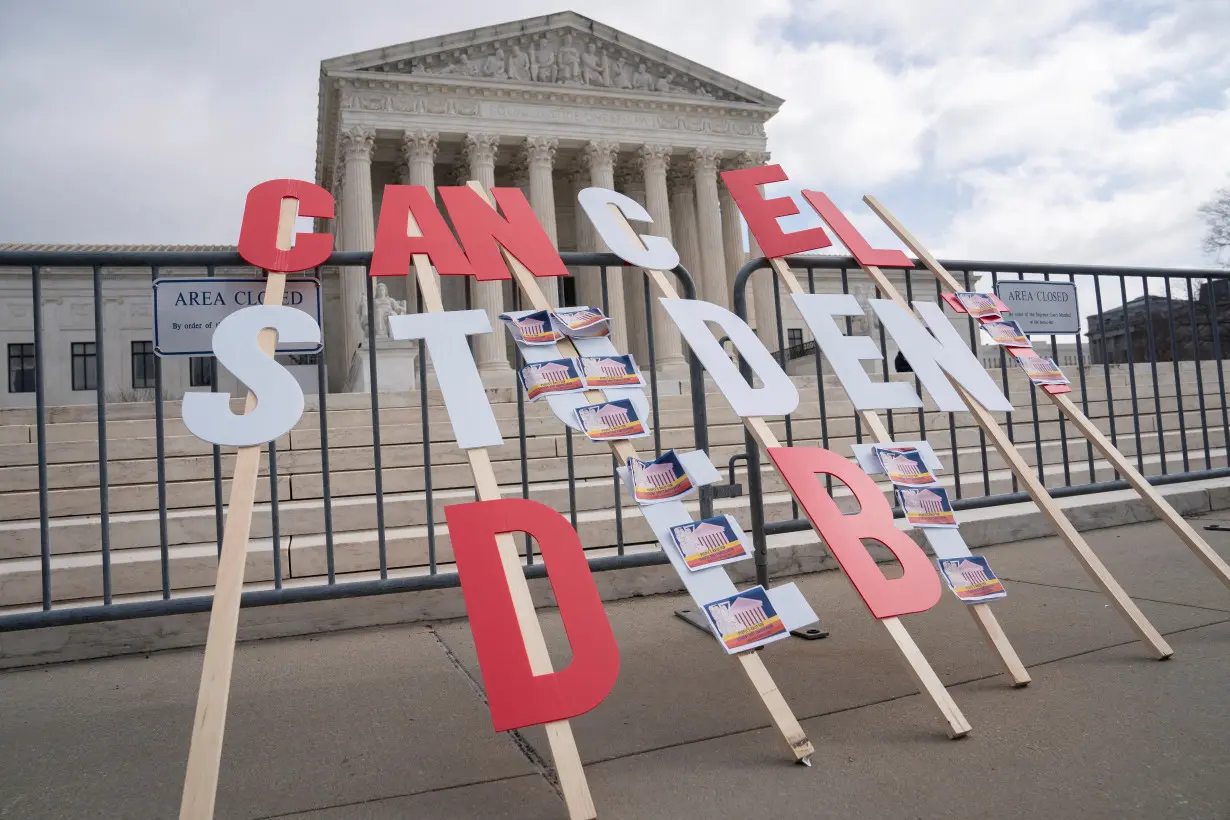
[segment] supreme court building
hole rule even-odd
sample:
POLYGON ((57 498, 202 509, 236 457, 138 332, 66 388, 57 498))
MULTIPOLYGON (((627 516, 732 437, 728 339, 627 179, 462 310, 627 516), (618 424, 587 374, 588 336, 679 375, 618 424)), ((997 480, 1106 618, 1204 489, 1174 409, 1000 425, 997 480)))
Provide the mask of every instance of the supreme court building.
MULTIPOLYGON (((321 63, 315 180, 337 198, 336 220, 318 220, 316 230, 335 234, 337 250, 371 251, 384 187, 389 184, 458 185, 474 179, 484 185, 521 187, 549 236, 561 250, 604 251, 575 197, 586 186, 613 188, 644 204, 654 221, 647 230, 671 239, 698 285, 698 297, 730 307, 733 277, 747 256, 741 219, 718 175, 721 170, 764 164, 768 159, 764 126, 784 101, 770 94, 575 13, 568 12, 425 39, 326 60, 321 63)), ((376 355, 381 390, 405 390, 415 382, 417 344, 388 339, 388 316, 418 309, 411 277, 381 277, 369 318, 362 269, 321 271, 327 381, 330 392, 368 391, 368 357, 376 355), (368 350, 366 326, 375 323, 376 350, 368 350)), ((92 403, 98 367, 91 270, 55 270, 43 277, 44 383, 48 405, 92 403)), ((108 400, 152 399, 153 368, 150 270, 105 270, 103 373, 108 400)), ((29 269, 0 269, 0 339, 8 354, 8 388, 0 397, 0 406, 33 406, 34 362, 29 269)), ((512 348, 496 316, 513 307, 511 283, 477 283, 464 276, 441 278, 446 309, 481 308, 489 313, 495 333, 473 337, 474 354, 488 384, 512 383, 512 348)), ((646 368, 645 299, 641 276, 610 275, 605 290, 616 348, 632 352, 646 368)), ((210 359, 163 358, 163 390, 170 399, 186 390, 211 389, 210 359)), ((665 376, 684 373, 682 342, 654 299, 655 364, 665 376)), ((769 275, 757 275, 751 290, 752 323, 770 350, 778 349, 769 275)), ((571 304, 604 304, 599 271, 581 269, 548 291, 571 304)), ((279 357, 314 393, 317 375, 310 357, 279 357)), ((7 244, 0 249, 153 250, 151 246, 39 246, 7 244)), ((786 346, 810 337, 792 308, 786 307, 786 346)), ((215 388, 234 392, 239 385, 223 371, 215 388)), ((159 275, 203 275, 201 270, 160 270, 159 275)), ((253 270, 216 270, 217 275, 253 274, 253 270)), ((224 249, 217 246, 177 247, 162 250, 224 249)), ((869 286, 850 288, 865 302, 869 286)))

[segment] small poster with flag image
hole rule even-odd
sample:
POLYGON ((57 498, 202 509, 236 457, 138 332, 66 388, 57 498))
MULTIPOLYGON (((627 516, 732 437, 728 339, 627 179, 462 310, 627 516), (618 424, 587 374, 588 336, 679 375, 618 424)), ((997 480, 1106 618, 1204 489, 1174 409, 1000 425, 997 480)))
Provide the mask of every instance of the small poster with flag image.
POLYGON ((575 410, 576 418, 583 431, 591 440, 603 441, 644 437, 649 434, 631 401, 625 398, 583 406, 575 410))
POLYGON ((990 600, 1006 597, 1006 589, 990 568, 987 559, 981 556, 970 556, 958 558, 939 559, 940 574, 958 599, 969 604, 981 603, 990 600))
POLYGON ((631 475, 635 500, 641 504, 654 504, 681 498, 691 493, 695 488, 688 476, 675 452, 671 450, 654 460, 646 461, 634 458, 629 458, 626 465, 631 475))
POLYGON ((1038 385, 1069 384, 1069 381, 1052 359, 1035 355, 1031 352, 1018 353, 1015 358, 1018 363, 1033 383, 1038 385))
POLYGON ((586 386, 592 389, 626 386, 644 386, 644 380, 632 356, 628 355, 614 356, 582 357, 580 360, 586 386))
POLYGON ((551 312, 551 322, 557 331, 571 338, 595 338, 609 335, 609 320, 600 310, 586 306, 558 308, 551 312))
POLYGON ((983 322, 980 327, 986 332, 992 341, 1001 346, 1031 348, 1033 347, 1017 322, 1005 320, 983 322))
POLYGON ((897 496, 908 521, 912 526, 921 527, 957 528, 958 524, 955 514, 945 489, 937 487, 910 488, 906 487, 896 489, 897 496))
POLYGON ((675 526, 670 529, 671 539, 689 569, 693 571, 740 561, 752 556, 750 545, 735 519, 727 514, 696 522, 675 526))
POLYGON ((500 319, 505 322, 506 326, 517 341, 530 345, 539 345, 550 344, 560 340, 563 336, 553 329, 548 311, 544 310, 517 317, 510 314, 501 314, 500 319))
POLYGON ((955 295, 958 301, 968 314, 975 319, 1000 319, 1002 314, 1000 306, 994 297, 987 294, 975 292, 957 292, 955 295))
POLYGON ((703 609, 712 628, 729 655, 755 648, 788 637, 789 632, 777 614, 763 587, 757 586, 734 595, 705 604, 703 609))
POLYGON ((520 370, 520 379, 526 395, 531 402, 549 394, 575 392, 585 390, 585 385, 579 373, 576 359, 565 358, 528 364, 520 370))
POLYGON ((938 481, 925 463, 921 454, 916 447, 897 447, 877 445, 873 448, 883 470, 894 486, 917 487, 937 485, 938 481))

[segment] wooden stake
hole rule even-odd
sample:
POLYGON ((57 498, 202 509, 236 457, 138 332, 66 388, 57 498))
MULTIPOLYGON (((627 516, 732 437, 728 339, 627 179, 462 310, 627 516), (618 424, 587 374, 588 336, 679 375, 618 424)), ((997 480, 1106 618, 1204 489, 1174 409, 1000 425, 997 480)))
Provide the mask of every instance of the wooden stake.
MULTIPOLYGON (((1031 683, 1031 678, 988 604, 981 603, 965 606, 975 623, 1002 664, 1014 687, 1022 687, 1031 683)), ((861 409, 858 414, 863 423, 867 426, 873 439, 880 444, 892 443, 892 437, 875 411, 861 409)), ((782 258, 769 259, 771 265, 785 288, 792 294, 801 294, 805 292, 782 258)), ((891 289, 891 285, 878 268, 872 268, 877 285, 883 280, 885 286, 891 289)), ((953 458, 957 457, 954 451, 953 458)), ((895 290, 890 291, 895 295, 895 290)))
MULTIPOLYGON (((228 504, 211 614, 180 812, 180 820, 208 820, 213 817, 237 633, 238 620, 256 486, 262 446, 238 448, 228 504)), ((291 250, 298 200, 284 197, 281 202, 276 247, 280 250, 291 250)), ((266 281, 266 304, 281 304, 285 290, 286 273, 269 272, 266 281)), ((266 355, 273 356, 277 331, 266 328, 258 336, 259 346, 266 355)), ((249 413, 256 407, 256 395, 249 390, 244 413, 249 413)))
MULTIPOLYGON (((1136 633, 1163 660, 1171 656, 1174 651, 1133 602, 1078 532, 1006 435, 991 413, 979 404, 956 380, 949 376, 950 381, 987 435, 995 442, 997 449, 1029 493, 1040 510, 1069 547, 1073 554, 1136 633)), ((1106 455, 1189 546, 1228 584, 1227 566, 1128 463, 1112 444, 1104 438, 1088 418, 1065 396, 1046 394, 1073 421, 1086 437, 1106 455)), ((962 291, 960 284, 910 232, 871 195, 863 197, 866 203, 937 278, 942 285, 954 293, 962 291)), ((877 270, 867 269, 881 292, 912 311, 891 283, 877 270)))
MULTIPOLYGON (((758 653, 746 652, 738 654, 741 665, 761 699, 773 722, 782 735, 796 761, 809 763, 814 748, 777 687, 758 653)), ((534 310, 551 310, 550 306, 535 276, 515 257, 501 247, 503 256, 515 280, 534 310)), ((609 441, 612 452, 622 464, 626 464, 628 458, 638 458, 637 450, 629 439, 609 441)), ((678 294, 669 278, 661 271, 647 269, 647 273, 664 296, 678 299, 678 294)), ((556 344, 564 357, 580 356, 570 339, 564 338, 556 344)), ((605 394, 600 390, 586 390, 584 396, 592 403, 605 401, 605 394)), ((468 185, 494 207, 491 198, 479 182, 471 181, 468 185)), ((631 235, 636 234, 621 216, 621 223, 631 235)))

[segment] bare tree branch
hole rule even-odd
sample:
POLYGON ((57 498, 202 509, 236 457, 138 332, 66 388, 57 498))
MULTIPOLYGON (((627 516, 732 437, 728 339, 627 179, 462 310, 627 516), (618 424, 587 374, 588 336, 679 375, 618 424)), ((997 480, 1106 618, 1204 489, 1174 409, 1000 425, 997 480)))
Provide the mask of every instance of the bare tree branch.
POLYGON ((1206 224, 1206 232, 1203 242, 1203 250, 1212 256, 1223 266, 1230 266, 1230 188, 1223 188, 1218 190, 1213 198, 1198 209, 1206 224))

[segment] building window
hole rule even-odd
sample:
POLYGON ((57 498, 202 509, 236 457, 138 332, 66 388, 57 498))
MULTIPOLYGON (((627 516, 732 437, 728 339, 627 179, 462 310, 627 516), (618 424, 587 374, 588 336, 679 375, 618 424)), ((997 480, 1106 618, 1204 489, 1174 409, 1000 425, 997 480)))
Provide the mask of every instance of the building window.
POLYGON ((190 387, 210 387, 213 383, 213 357, 191 357, 189 361, 190 367, 190 387))
POLYGON ((9 343, 8 351, 9 393, 24 393, 35 392, 35 346, 31 343, 9 343))
POLYGON ((73 342, 71 346, 72 380, 72 389, 76 391, 93 390, 97 389, 97 363, 96 344, 92 342, 73 342))
POLYGON ((787 328, 787 339, 788 347, 793 348, 800 348, 803 344, 803 332, 801 328, 787 328))
POLYGON ((133 389, 155 388, 155 355, 153 351, 152 341, 135 341, 131 343, 132 383, 133 389))

